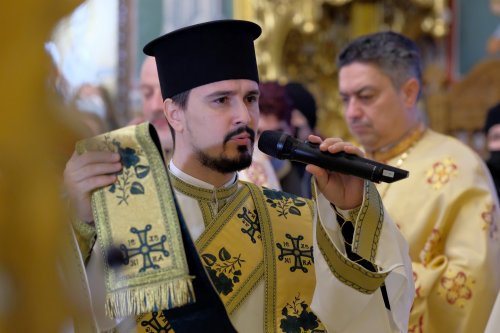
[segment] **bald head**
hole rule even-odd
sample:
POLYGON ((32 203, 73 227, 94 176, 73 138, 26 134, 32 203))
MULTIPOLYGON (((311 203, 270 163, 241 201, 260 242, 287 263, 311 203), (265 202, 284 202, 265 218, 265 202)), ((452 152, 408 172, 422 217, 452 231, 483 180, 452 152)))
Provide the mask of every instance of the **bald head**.
POLYGON ((172 139, 166 118, 163 113, 163 102, 155 59, 154 57, 147 56, 144 61, 141 69, 140 80, 140 88, 143 100, 143 111, 145 119, 153 124, 159 135, 162 146, 165 150, 170 150, 173 148, 172 139))

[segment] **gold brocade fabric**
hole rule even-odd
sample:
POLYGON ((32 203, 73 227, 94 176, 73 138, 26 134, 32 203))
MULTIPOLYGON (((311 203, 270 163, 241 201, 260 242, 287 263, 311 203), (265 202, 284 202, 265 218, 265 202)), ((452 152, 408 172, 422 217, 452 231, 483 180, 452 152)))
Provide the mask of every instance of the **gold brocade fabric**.
MULTIPOLYGON (((366 152, 367 158, 368 158, 384 163, 399 155, 405 155, 413 144, 419 140, 425 132, 426 128, 423 124, 419 124, 417 127, 410 131, 407 135, 394 145, 392 145, 389 147, 385 147, 376 151, 366 152)), ((401 166, 400 162, 397 166, 401 166)))
POLYGON ((352 251, 360 259, 355 261, 351 260, 345 255, 331 242, 322 222, 318 223, 316 234, 318 245, 321 252, 325 258, 332 273, 341 281, 345 284, 365 294, 371 294, 378 290, 391 271, 371 265, 372 271, 361 265, 361 261, 373 262, 378 248, 384 216, 380 198, 377 191, 373 189, 374 185, 370 182, 365 182, 364 191, 365 200, 359 210, 352 211, 351 213, 357 212, 357 216, 352 216, 344 222, 351 223, 358 221, 354 227, 352 242, 345 247, 350 247, 352 251))
POLYGON ((480 157, 455 139, 427 130, 422 136, 413 140, 405 150, 391 156, 386 163, 404 168, 410 172, 410 179, 390 184, 378 184, 377 188, 389 213, 409 243, 416 294, 409 320, 409 332, 483 332, 500 286, 500 249, 498 229, 499 214, 497 198, 487 170, 480 157))
POLYGON ((77 143, 77 152, 81 154, 86 151, 111 151, 119 153, 121 157, 122 169, 117 175, 117 179, 114 184, 95 191, 92 196, 92 205, 98 238, 104 251, 106 293, 106 311, 111 318, 135 315, 159 309, 167 309, 187 304, 194 301, 194 296, 185 256, 177 214, 167 173, 158 149, 150 135, 150 124, 145 123, 135 126, 130 126, 89 139, 77 143), (123 258, 123 264, 118 267, 110 267, 107 258, 111 249, 120 251, 123 258))
MULTIPOLYGON (((231 197, 212 221, 204 223, 207 227, 196 243, 202 261, 229 314, 233 312, 261 279, 265 280, 266 291, 265 310, 265 332, 278 332, 324 330, 322 324, 310 309, 315 283, 314 261, 312 251, 312 202, 287 193, 261 188, 250 183, 243 182, 236 193, 230 186, 224 194, 231 193, 231 197)), ((154 312, 137 317, 137 332, 174 332, 163 313, 154 312)), ((172 177, 176 189, 186 194, 190 194, 202 201, 205 196, 203 189, 192 187, 178 178, 172 177)))

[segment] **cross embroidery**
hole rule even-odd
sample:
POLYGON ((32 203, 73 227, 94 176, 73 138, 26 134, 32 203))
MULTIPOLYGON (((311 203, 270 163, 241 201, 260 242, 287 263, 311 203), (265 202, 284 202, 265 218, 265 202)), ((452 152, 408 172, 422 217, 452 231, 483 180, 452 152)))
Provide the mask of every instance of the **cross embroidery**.
POLYGON ((164 333, 173 332, 173 329, 170 323, 166 322, 164 314, 162 313, 159 318, 163 318, 166 323, 163 326, 159 321, 158 316, 157 318, 158 312, 152 312, 152 318, 149 320, 144 320, 141 322, 141 326, 146 327, 147 332, 151 332, 164 333))
POLYGON ((242 218, 244 223, 248 226, 249 225, 248 229, 241 228, 241 231, 249 235, 252 242, 252 243, 256 243, 256 238, 255 240, 254 236, 257 231, 260 235, 260 226, 257 214, 255 209, 252 214, 247 208, 243 207, 243 213, 237 215, 238 218, 242 218), (253 219, 251 218, 254 217, 253 219))
MULTIPOLYGON (((308 273, 308 269, 303 264, 309 265, 314 262, 313 255, 313 247, 304 244, 300 244, 300 241, 304 239, 304 237, 300 235, 294 239, 290 234, 286 234, 286 238, 290 239, 292 243, 292 248, 284 248, 279 242, 276 245, 282 253, 277 257, 281 261, 290 262, 290 258, 284 258, 288 256, 293 256, 295 260, 294 265, 290 267, 290 271, 293 272, 297 269, 301 269, 304 273, 308 273), (312 261, 306 260, 302 260, 302 258, 308 258, 312 261)), ((285 241, 283 246, 289 246, 289 242, 285 241)))
MULTIPOLYGON (((138 264, 136 259, 131 261, 132 258, 138 255, 142 255, 143 259, 143 265, 138 272, 144 272, 149 268, 158 269, 161 267, 153 262, 158 262, 163 260, 162 255, 151 257, 154 252, 157 252, 164 255, 165 257, 169 256, 169 252, 165 248, 166 235, 163 235, 158 242, 151 244, 147 241, 154 241, 158 240, 158 236, 155 235, 148 238, 147 233, 153 228, 149 223, 143 230, 139 230, 134 227, 130 228, 130 232, 138 236, 140 244, 135 248, 128 248, 123 244, 121 244, 120 248, 124 253, 124 264, 128 265, 130 261, 132 267, 138 264)), ((128 244, 135 244, 135 240, 130 240, 128 244)))

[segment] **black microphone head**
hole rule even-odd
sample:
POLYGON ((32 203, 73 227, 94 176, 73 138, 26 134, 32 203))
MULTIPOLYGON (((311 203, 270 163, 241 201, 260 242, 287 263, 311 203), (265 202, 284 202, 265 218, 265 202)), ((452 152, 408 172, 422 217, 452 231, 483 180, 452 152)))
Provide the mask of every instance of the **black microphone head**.
POLYGON ((267 131, 262 132, 258 141, 258 148, 263 152, 268 155, 282 159, 284 158, 283 154, 289 151, 290 146, 292 142, 290 142, 291 137, 287 134, 283 132, 266 130, 267 131))

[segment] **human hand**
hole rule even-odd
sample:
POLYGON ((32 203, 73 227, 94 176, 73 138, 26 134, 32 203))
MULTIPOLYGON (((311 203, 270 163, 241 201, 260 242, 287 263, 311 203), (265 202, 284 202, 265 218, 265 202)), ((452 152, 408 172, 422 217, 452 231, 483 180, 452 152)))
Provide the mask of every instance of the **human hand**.
MULTIPOLYGON (((363 194, 364 180, 358 177, 327 170, 317 166, 310 164, 306 166, 306 170, 311 173, 315 177, 318 188, 329 202, 330 202, 340 209, 346 210, 355 208, 362 204, 363 194)), ((344 151, 345 153, 357 155, 363 157, 363 152, 357 147, 348 142, 345 142, 338 138, 328 138, 323 141, 319 136, 309 135, 308 142, 319 144, 319 149, 324 152, 335 153, 344 151)))
POLYGON ((83 221, 89 222, 93 221, 91 202, 91 195, 93 191, 101 187, 112 184, 116 179, 115 173, 121 170, 120 154, 104 151, 99 152, 89 152, 79 155, 75 152, 67 163, 64 172, 64 188, 70 200, 71 207, 73 208, 78 218, 83 221))

